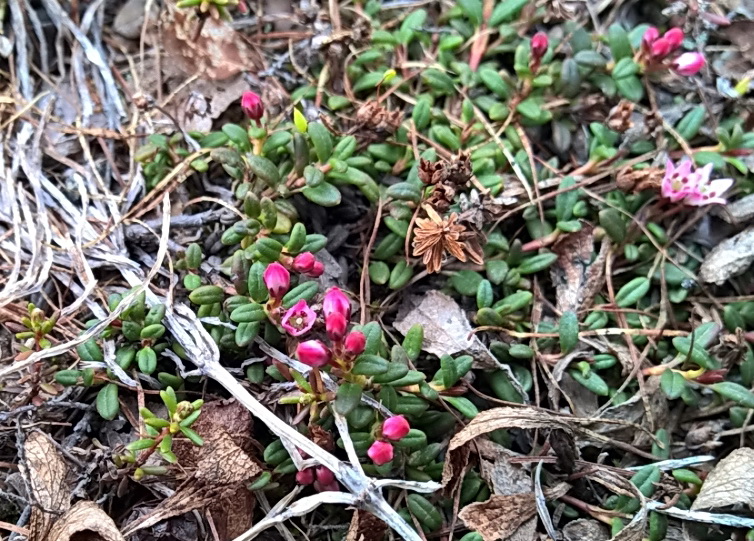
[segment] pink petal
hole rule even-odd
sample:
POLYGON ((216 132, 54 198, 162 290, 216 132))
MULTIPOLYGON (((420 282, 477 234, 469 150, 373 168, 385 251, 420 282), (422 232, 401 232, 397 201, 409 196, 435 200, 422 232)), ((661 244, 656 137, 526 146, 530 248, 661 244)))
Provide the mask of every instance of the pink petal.
POLYGON ((728 178, 723 178, 721 179, 716 179, 710 182, 708 187, 708 191, 710 195, 713 193, 717 196, 721 195, 729 189, 733 184, 735 180, 728 178))

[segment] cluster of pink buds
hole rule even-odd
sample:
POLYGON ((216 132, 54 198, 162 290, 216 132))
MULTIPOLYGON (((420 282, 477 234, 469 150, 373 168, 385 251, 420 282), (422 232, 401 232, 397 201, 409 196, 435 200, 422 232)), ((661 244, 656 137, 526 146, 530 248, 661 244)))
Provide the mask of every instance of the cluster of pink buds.
POLYGON ((260 121, 264 114, 264 107, 261 99, 259 95, 251 91, 248 91, 243 93, 241 100, 241 108, 249 119, 255 121, 258 126, 262 125, 260 121))
POLYGON ((690 159, 685 159, 677 166, 668 160, 664 177, 661 186, 661 195, 673 202, 682 202, 687 205, 694 206, 701 206, 711 204, 726 204, 726 200, 720 196, 731 187, 734 181, 728 178, 710 180, 710 175, 712 171, 712 164, 708 164, 700 169, 695 169, 690 159))
POLYGON ((301 485, 309 485, 313 484, 315 489, 318 492, 331 491, 338 491, 338 484, 332 471, 323 466, 312 468, 310 468, 300 471, 296 474, 296 481, 301 485))
POLYGON ((341 361, 350 362, 363 352, 366 345, 366 336, 358 330, 347 333, 350 320, 351 308, 350 302, 345 294, 337 287, 333 287, 325 294, 322 309, 327 335, 331 343, 331 347, 320 340, 308 340, 297 345, 297 356, 301 362, 313 367, 322 367, 333 362, 338 366, 341 361))
POLYGON ((687 76, 695 75, 705 66, 705 60, 703 54, 696 52, 688 52, 676 55, 682 44, 684 37, 682 29, 674 27, 661 36, 656 27, 649 27, 643 35, 641 49, 641 56, 648 68, 670 68, 680 75, 687 76))
POLYGON ((392 461, 394 454, 394 449, 390 441, 398 441, 405 437, 410 431, 410 425, 404 416, 398 415, 389 418, 382 423, 380 438, 371 445, 367 452, 370 459, 377 465, 382 465, 392 461))

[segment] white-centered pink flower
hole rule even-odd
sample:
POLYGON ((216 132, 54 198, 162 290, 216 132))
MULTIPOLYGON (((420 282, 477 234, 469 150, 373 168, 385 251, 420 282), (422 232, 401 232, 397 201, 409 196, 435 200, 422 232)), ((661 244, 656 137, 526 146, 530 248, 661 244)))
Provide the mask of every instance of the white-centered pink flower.
POLYGON ((733 185, 733 179, 725 178, 710 180, 713 164, 708 164, 695 172, 695 189, 683 200, 686 204, 694 206, 701 206, 711 204, 726 204, 727 200, 720 196, 724 193, 733 185))
POLYGON ((708 164, 700 169, 695 169, 690 159, 685 159, 676 166, 669 159, 666 165, 666 171, 661 186, 662 196, 673 202, 680 202, 693 206, 701 206, 709 204, 725 204, 726 200, 720 196, 732 186, 733 180, 728 178, 711 180, 712 164, 708 164))
POLYGON ((305 300, 300 300, 286 312, 281 321, 282 326, 287 332, 293 336, 299 336, 309 331, 316 321, 316 313, 310 308, 305 300))

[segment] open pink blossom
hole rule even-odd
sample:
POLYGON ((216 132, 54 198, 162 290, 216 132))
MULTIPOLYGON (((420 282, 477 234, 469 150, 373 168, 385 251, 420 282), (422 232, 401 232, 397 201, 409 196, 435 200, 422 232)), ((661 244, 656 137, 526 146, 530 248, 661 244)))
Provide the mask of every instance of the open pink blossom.
POLYGON ((696 178, 693 174, 693 165, 690 159, 685 159, 676 167, 671 160, 667 160, 665 175, 662 181, 661 188, 662 196, 668 199, 672 202, 677 202, 683 199, 690 194, 695 187, 696 178))
POLYGON ((298 344, 296 351, 298 359, 303 363, 312 367, 321 367, 326 365, 330 362, 332 355, 331 351, 324 343, 318 340, 309 340, 298 344))
POLYGON ((382 434, 385 438, 396 441, 401 439, 409 433, 410 429, 409 423, 403 415, 398 415, 386 419, 382 427, 382 434))
POLYGON ((367 452, 370 459, 377 465, 382 465, 388 463, 393 459, 394 451, 393 447, 390 443, 381 441, 375 441, 370 447, 367 452))
POLYGON ((685 158, 681 163, 676 166, 670 161, 667 162, 665 175, 662 182, 661 189, 662 196, 673 202, 680 202, 693 206, 701 206, 709 204, 725 204, 726 200, 720 196, 732 186, 734 180, 726 178, 711 180, 712 164, 708 164, 700 169, 694 169, 692 162, 685 158))
POLYGON ((682 54, 672 62, 672 66, 675 72, 684 76, 692 76, 699 72, 704 66, 706 62, 703 54, 696 52, 688 52, 682 54))
POLYGON ((684 198, 684 203, 693 206, 701 206, 711 204, 726 204, 726 199, 719 197, 730 188, 734 182, 733 179, 725 178, 710 180, 710 175, 712 171, 712 164, 709 164, 694 172, 694 188, 692 192, 684 198))
POLYGON ((300 300, 286 312, 281 321, 282 326, 287 332, 293 336, 299 336, 309 331, 316 321, 316 313, 310 308, 305 300, 300 300))
POLYGON ((333 287, 325 294, 323 302, 323 312, 326 319, 332 314, 335 313, 341 314, 347 322, 350 318, 351 306, 347 296, 337 287, 333 287))

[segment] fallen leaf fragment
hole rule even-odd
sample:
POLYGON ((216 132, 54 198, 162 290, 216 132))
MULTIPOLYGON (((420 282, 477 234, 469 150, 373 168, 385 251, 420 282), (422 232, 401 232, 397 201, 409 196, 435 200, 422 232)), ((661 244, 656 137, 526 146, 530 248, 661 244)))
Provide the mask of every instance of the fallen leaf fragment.
POLYGON ((384 537, 387 527, 384 522, 372 514, 361 510, 356 510, 353 515, 345 541, 381 541, 384 537))
POLYGON ((50 529, 59 515, 66 512, 70 507, 70 497, 66 483, 66 477, 68 469, 53 443, 43 434, 39 432, 32 432, 27 438, 24 447, 25 462, 20 465, 29 481, 33 495, 33 500, 39 504, 32 507, 29 525, 30 534, 29 541, 47 541, 50 529))
POLYGON ((606 527, 598 521, 593 519, 580 519, 567 523, 562 530, 564 541, 608 541, 610 536, 606 527))
POLYGON ((85 501, 79 501, 71 509, 59 518, 50 531, 47 541, 124 541, 124 538, 111 518, 93 502, 85 501))
POLYGON ((502 495, 492 495, 488 501, 471 504, 462 509, 459 516, 466 526, 482 535, 484 541, 494 541, 500 539, 506 539, 515 533, 517 529, 527 521, 536 515, 536 506, 534 493, 502 495))
POLYGON ((736 235, 721 242, 707 255, 699 270, 699 277, 703 282, 721 285, 727 280, 744 272, 754 261, 754 227, 750 227, 736 235))
POLYGON ((754 508, 754 449, 746 448, 735 449, 728 457, 720 461, 710 473, 706 479, 699 494, 691 507, 692 510, 715 509, 735 505, 745 504, 750 510, 754 508))

